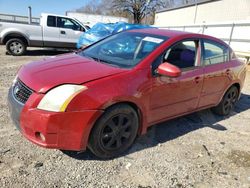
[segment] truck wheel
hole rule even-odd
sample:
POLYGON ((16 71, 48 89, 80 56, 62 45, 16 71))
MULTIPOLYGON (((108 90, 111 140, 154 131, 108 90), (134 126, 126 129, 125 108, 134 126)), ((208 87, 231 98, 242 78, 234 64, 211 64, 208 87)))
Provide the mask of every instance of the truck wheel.
POLYGON ((137 135, 139 125, 138 116, 136 112, 133 108, 128 105, 124 104, 120 104, 112 107, 107 110, 96 123, 91 132, 88 148, 98 157, 104 159, 109 159, 118 156, 127 150, 133 143, 137 135))
POLYGON ((17 38, 13 38, 13 39, 8 40, 6 44, 6 49, 8 53, 14 56, 19 56, 23 55, 26 51, 27 45, 22 40, 17 38))
POLYGON ((213 112, 219 115, 225 116, 229 114, 233 109, 237 101, 239 94, 238 88, 236 86, 232 86, 225 94, 218 106, 217 106, 213 108, 212 109, 213 112))

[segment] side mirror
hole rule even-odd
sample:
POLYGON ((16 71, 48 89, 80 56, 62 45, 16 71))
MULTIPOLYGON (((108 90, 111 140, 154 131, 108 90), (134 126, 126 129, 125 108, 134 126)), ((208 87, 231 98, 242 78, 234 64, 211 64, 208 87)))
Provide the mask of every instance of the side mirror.
POLYGON ((164 63, 163 63, 159 66, 157 70, 159 72, 157 73, 164 76, 173 77, 179 77, 181 75, 181 71, 179 67, 178 69, 178 67, 173 65, 166 62, 164 63))
POLYGON ((82 27, 80 27, 80 31, 85 32, 85 29, 82 27))

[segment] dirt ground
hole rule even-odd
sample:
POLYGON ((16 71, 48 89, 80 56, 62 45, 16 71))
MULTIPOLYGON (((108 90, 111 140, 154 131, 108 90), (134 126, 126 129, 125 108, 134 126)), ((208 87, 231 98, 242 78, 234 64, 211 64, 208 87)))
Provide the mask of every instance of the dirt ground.
POLYGON ((160 124, 152 127, 146 135, 138 138, 133 146, 124 156, 111 160, 104 161, 96 159, 89 151, 82 153, 64 153, 58 150, 44 149, 35 145, 24 139, 21 135, 15 128, 9 118, 7 103, 7 92, 18 69, 21 65, 44 58, 48 56, 61 53, 56 51, 33 49, 26 56, 16 57, 5 55, 5 50, 4 46, 0 46, 0 187, 134 187, 143 188, 158 187, 217 187, 219 188, 230 187, 240 188, 238 187, 250 188, 250 72, 248 70, 247 79, 242 94, 241 98, 233 112, 227 117, 220 117, 216 116, 208 110, 206 110, 160 124))

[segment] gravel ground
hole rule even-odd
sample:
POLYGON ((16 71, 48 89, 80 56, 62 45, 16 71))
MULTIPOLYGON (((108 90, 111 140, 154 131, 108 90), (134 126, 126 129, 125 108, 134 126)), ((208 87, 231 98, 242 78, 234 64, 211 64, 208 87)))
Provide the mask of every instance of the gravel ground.
POLYGON ((210 110, 206 110, 160 124, 152 127, 146 135, 138 138, 133 146, 124 156, 111 160, 104 161, 96 159, 89 151, 81 153, 63 153, 57 150, 44 149, 35 145, 24 139, 21 135, 15 128, 9 118, 7 104, 7 91, 19 67, 23 64, 49 56, 60 53, 35 49, 29 52, 27 56, 17 57, 9 56, 5 55, 5 48, 0 45, 0 187, 135 187, 139 188, 162 187, 238 187, 250 187, 250 86, 250 72, 248 71, 246 83, 241 98, 236 107, 229 117, 219 117, 212 114, 210 110))

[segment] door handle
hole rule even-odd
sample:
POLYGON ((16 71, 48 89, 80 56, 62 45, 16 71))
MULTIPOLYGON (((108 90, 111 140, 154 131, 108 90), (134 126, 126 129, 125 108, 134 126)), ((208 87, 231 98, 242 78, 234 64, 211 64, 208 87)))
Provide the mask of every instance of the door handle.
POLYGON ((195 77, 194 81, 196 82, 194 83, 199 83, 200 79, 200 77, 198 75, 197 77, 195 77))
POLYGON ((231 71, 230 69, 227 69, 226 72, 227 75, 229 75, 231 71))
POLYGON ((59 32, 62 34, 66 34, 66 32, 64 31, 59 32))
POLYGON ((209 74, 205 77, 210 78, 214 77, 214 75, 213 74, 209 74))
POLYGON ((233 75, 231 70, 229 69, 227 69, 226 71, 226 75, 231 81, 233 79, 233 75))

